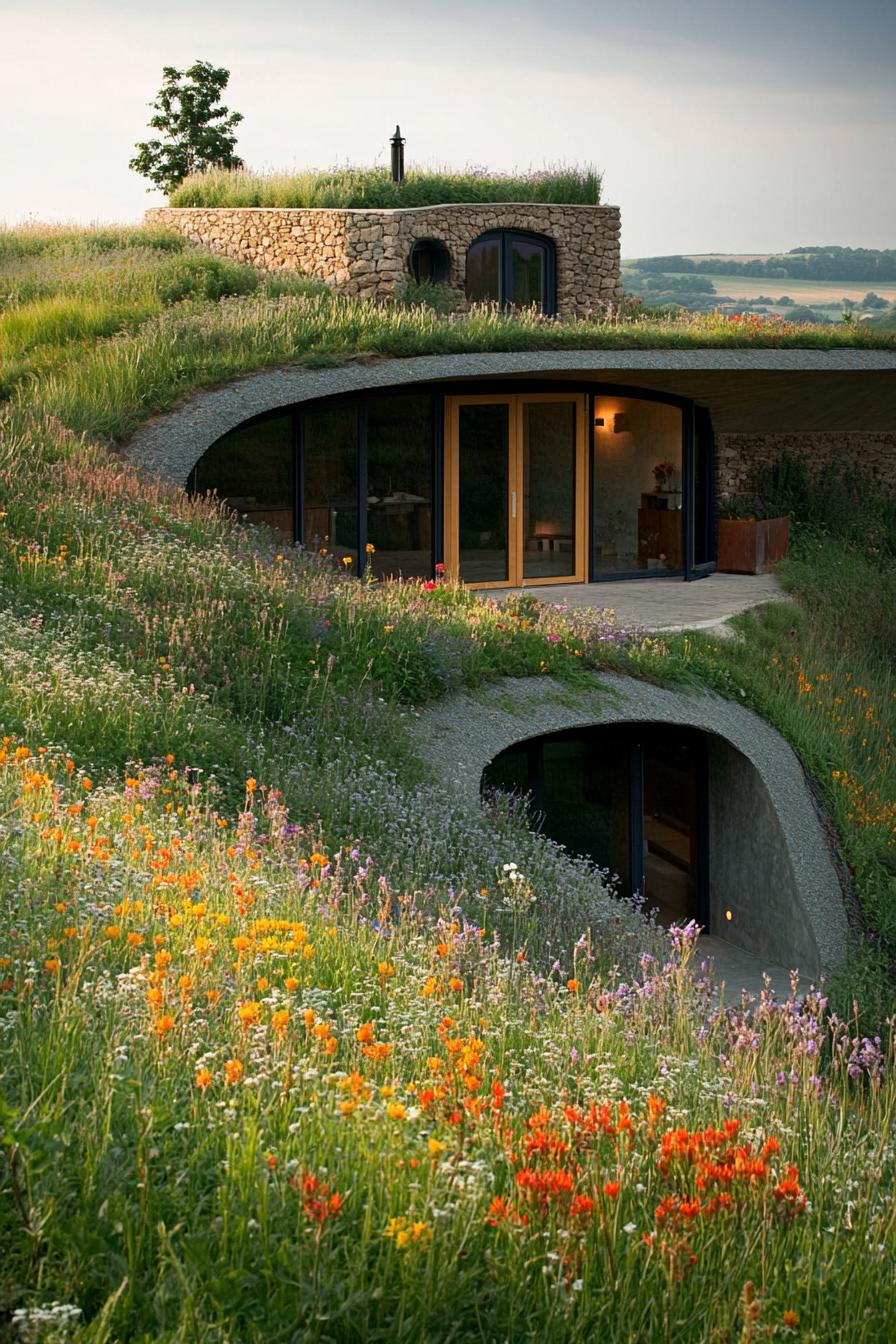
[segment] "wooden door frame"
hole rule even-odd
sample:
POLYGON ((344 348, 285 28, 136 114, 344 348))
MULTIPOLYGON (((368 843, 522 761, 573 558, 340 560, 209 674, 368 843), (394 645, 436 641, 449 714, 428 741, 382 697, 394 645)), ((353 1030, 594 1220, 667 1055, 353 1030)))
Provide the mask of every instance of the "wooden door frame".
POLYGON ((508 393, 487 394, 463 393, 445 397, 444 486, 444 548, 446 571, 452 577, 459 577, 459 408, 463 405, 508 405, 508 483, 507 516, 508 579, 467 584, 470 589, 533 587, 587 581, 588 517, 587 394, 574 392, 508 393), (574 505, 575 535, 572 574, 528 579, 523 578, 524 558, 522 530, 523 506, 523 407, 528 403, 569 403, 575 406, 575 501, 574 505), (510 501, 515 490, 518 508, 514 517, 510 501))

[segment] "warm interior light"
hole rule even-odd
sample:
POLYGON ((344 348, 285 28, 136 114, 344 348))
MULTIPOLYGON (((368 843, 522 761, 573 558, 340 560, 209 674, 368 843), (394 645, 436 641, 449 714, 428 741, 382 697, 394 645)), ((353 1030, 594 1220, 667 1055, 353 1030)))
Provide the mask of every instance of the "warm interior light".
POLYGON ((726 908, 725 915, 725 919, 730 922, 733 918, 732 910, 726 908))

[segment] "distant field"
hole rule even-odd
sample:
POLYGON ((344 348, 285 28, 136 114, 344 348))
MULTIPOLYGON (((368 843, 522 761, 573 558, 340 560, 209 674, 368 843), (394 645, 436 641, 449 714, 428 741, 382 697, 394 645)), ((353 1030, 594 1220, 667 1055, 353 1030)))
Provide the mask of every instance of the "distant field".
POLYGON ((776 298, 785 293, 798 302, 803 302, 809 305, 816 304, 837 303, 845 297, 859 301, 871 290, 891 302, 896 301, 896 282, 857 282, 795 279, 788 277, 777 278, 733 276, 700 273, 712 282, 720 295, 726 294, 738 299, 753 298, 762 293, 776 298))
MULTIPOLYGON (((708 274, 701 272, 700 277, 711 281, 720 297, 727 295, 736 300, 754 299, 763 294, 776 299, 782 295, 788 295, 798 303, 809 305, 837 304, 845 297, 859 302, 870 290, 891 302, 896 301, 896 282, 860 282, 796 279, 789 277, 761 277, 708 274)), ((636 273, 636 268, 623 264, 623 275, 636 273)), ((750 259, 738 257, 732 259, 745 260, 750 259)))

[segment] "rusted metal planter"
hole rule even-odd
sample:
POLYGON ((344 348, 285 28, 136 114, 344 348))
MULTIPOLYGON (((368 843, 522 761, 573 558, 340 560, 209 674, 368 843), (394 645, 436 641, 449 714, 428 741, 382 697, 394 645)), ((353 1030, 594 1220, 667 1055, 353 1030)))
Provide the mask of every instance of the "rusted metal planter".
POLYGON ((784 516, 770 519, 720 519, 718 525, 718 570, 722 572, 750 574, 765 573, 789 553, 789 518, 784 516))

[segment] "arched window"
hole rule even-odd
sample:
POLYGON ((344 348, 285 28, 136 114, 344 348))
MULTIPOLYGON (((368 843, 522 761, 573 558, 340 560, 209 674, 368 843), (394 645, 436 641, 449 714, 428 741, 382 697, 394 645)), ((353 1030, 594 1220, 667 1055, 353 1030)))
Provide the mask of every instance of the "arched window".
POLYGON ((451 260, 448 248, 441 240, 433 238, 421 238, 414 242, 409 257, 409 266, 411 273, 416 281, 425 283, 440 284, 449 283, 451 267, 451 260))
POLYGON ((536 233, 496 230, 482 235, 471 244, 466 257, 466 296, 470 302, 498 302, 503 309, 510 306, 526 307, 534 304, 547 316, 556 312, 556 264, 554 243, 548 238, 536 233))

